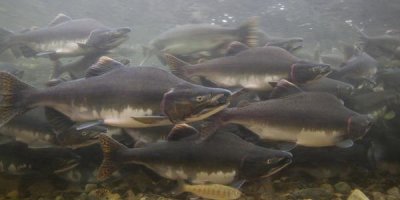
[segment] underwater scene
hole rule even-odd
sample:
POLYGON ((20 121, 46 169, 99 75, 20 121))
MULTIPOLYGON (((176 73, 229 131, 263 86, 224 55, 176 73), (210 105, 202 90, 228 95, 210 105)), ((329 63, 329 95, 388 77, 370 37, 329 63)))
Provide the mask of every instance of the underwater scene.
POLYGON ((0 200, 184 200, 189 199, 242 200, 400 200, 400 0, 113 0, 0 0, 0 200))

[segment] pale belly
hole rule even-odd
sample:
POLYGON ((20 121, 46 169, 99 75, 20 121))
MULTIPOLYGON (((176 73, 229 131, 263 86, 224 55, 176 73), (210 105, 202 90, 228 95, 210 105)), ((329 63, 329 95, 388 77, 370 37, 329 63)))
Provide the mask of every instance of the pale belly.
POLYGON ((283 78, 285 76, 273 75, 254 75, 232 76, 223 76, 218 75, 214 76, 207 76, 206 78, 220 86, 225 87, 240 87, 249 89, 260 90, 272 90, 272 86, 268 83, 272 82, 276 82, 283 78))
POLYGON ((158 122, 153 124, 143 123, 134 119, 134 117, 152 116, 153 112, 151 109, 145 109, 133 108, 129 106, 125 107, 124 109, 118 110, 110 108, 106 108, 95 110, 82 106, 74 106, 56 105, 55 109, 63 113, 69 117, 74 121, 81 122, 100 120, 102 120, 104 124, 117 127, 126 128, 139 128, 155 126, 168 125, 172 123, 167 119, 158 122))
POLYGON ((236 170, 228 171, 216 171, 212 172, 202 171, 197 171, 195 172, 190 170, 186 170, 182 168, 177 168, 169 166, 161 165, 160 166, 156 166, 150 167, 152 169, 160 175, 166 178, 174 180, 185 180, 189 181, 194 184, 204 184, 208 183, 225 184, 229 184, 233 182, 236 176, 237 175, 236 170))
POLYGON ((342 132, 334 130, 328 130, 318 129, 314 130, 302 128, 301 129, 284 127, 272 126, 265 124, 262 125, 251 125, 245 126, 250 130, 259 135, 261 139, 269 140, 282 141, 293 142, 299 145, 303 146, 316 147, 333 146, 337 144, 337 143, 341 141, 341 136, 343 136, 342 132))
POLYGON ((65 40, 51 41, 44 43, 32 43, 28 46, 30 46, 38 52, 55 52, 58 54, 68 54, 66 55, 73 54, 78 54, 82 52, 83 51, 78 45, 78 43, 82 43, 84 44, 86 43, 86 39, 80 39, 76 40, 65 40))
POLYGON ((27 144, 32 148, 38 147, 41 148, 45 147, 52 146, 52 141, 51 141, 53 138, 51 134, 53 134, 51 132, 47 133, 42 133, 30 130, 15 128, 5 126, 0 129, 2 135, 4 135, 14 137, 16 141, 19 141, 27 144))

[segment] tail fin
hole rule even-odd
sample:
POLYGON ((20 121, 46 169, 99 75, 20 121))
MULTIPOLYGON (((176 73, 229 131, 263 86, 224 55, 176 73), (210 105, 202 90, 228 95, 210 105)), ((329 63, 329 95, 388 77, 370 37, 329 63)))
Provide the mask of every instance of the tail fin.
POLYGON ((0 103, 0 127, 7 123, 15 116, 24 112, 28 110, 27 106, 25 102, 26 98, 25 99, 24 94, 28 91, 37 90, 29 85, 19 80, 14 76, 6 72, 0 72, 0 98, 1 96, 0 103))
POLYGON ((4 51, 8 49, 10 47, 9 43, 9 39, 13 34, 12 32, 3 28, 0 28, 0 54, 4 51))
POLYGON ((314 53, 313 58, 314 56, 313 60, 319 63, 322 63, 321 56, 321 49, 320 42, 318 42, 315 47, 314 49, 314 53))
POLYGON ((139 65, 141 66, 148 60, 149 60, 152 55, 153 57, 154 51, 153 49, 152 51, 152 48, 146 46, 142 46, 142 51, 144 58, 140 63, 139 65))
POLYGON ((106 179, 112 175, 112 173, 119 169, 118 165, 119 164, 115 162, 113 158, 115 153, 116 152, 122 149, 128 148, 124 146, 113 139, 103 134, 99 136, 99 140, 103 153, 103 161, 98 171, 97 179, 102 180, 106 179))
POLYGON ((258 17, 252 17, 245 23, 238 27, 239 36, 240 36, 242 42, 248 46, 250 47, 254 47, 258 45, 258 38, 257 34, 258 28, 258 17))
POLYGON ((166 54, 165 53, 164 58, 172 73, 177 76, 184 79, 190 78, 186 67, 187 66, 191 65, 170 54, 166 54))

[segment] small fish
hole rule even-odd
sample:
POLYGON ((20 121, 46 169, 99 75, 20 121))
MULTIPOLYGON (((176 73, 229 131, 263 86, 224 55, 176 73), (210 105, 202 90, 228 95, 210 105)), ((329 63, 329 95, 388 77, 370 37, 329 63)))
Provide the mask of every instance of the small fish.
POLYGON ((289 152, 274 150, 261 147, 245 141, 239 137, 229 132, 224 132, 212 135, 208 140, 197 141, 198 136, 198 132, 189 126, 185 125, 177 125, 170 134, 168 141, 150 144, 140 148, 129 149, 111 138, 104 135, 100 136, 99 140, 103 151, 103 162, 99 169, 98 178, 102 180, 108 177, 122 165, 132 163, 141 164, 152 170, 163 177, 174 180, 181 180, 193 184, 204 184, 208 183, 223 184, 229 184, 236 181, 250 180, 269 176, 279 171, 291 163, 292 157, 289 152))
POLYGON ((255 90, 267 91, 272 89, 270 82, 277 81, 284 78, 296 83, 302 83, 317 79, 328 74, 331 71, 329 65, 322 64, 318 64, 302 61, 285 50, 278 47, 267 46, 265 47, 257 47, 243 50, 234 55, 214 59, 197 64, 191 65, 180 60, 169 54, 164 55, 172 72, 179 77, 190 79, 194 77, 202 77, 213 83, 218 87, 231 88, 243 88, 255 90))
POLYGON ((224 109, 225 110, 212 117, 214 125, 210 125, 210 131, 224 124, 232 123, 242 125, 256 134, 262 139, 266 140, 281 141, 303 146, 314 147, 336 146, 343 147, 348 147, 352 146, 354 140, 362 138, 367 132, 372 124, 372 118, 366 115, 359 114, 345 107, 340 99, 330 94, 314 92, 303 92, 282 98, 250 103, 241 107, 224 109))
POLYGON ((54 59, 64 57, 71 57, 83 55, 99 51, 106 51, 118 46, 128 39, 128 33, 132 30, 129 28, 110 28, 93 19, 86 18, 84 19, 76 19, 74 20, 64 14, 60 14, 46 27, 40 28, 20 33, 13 33, 4 29, 0 29, 0 53, 9 48, 19 47, 25 57, 40 56, 48 56, 54 59))
POLYGON ((52 87, 41 89, 36 89, 5 72, 0 72, 0 94, 2 95, 0 113, 0 127, 16 116, 35 107, 46 107, 51 108, 66 116, 68 120, 85 123, 78 127, 79 130, 104 124, 117 127, 132 128, 169 125, 173 122, 190 122, 202 120, 220 111, 229 105, 230 90, 206 87, 189 83, 160 68, 154 67, 128 67, 108 57, 103 57, 87 71, 86 78, 61 83, 52 87))
POLYGON ((219 184, 212 184, 194 185, 186 184, 180 181, 180 185, 178 189, 179 192, 188 192, 196 195, 202 198, 217 200, 229 200, 238 199, 242 195, 241 191, 237 189, 232 187, 219 184))
POLYGON ((153 55, 159 56, 162 61, 162 56, 166 53, 178 56, 184 56, 206 52, 213 51, 234 41, 239 41, 250 46, 255 46, 257 42, 256 32, 257 28, 257 18, 252 18, 247 22, 237 28, 230 28, 207 24, 194 24, 178 26, 165 32, 150 42, 150 47, 144 47, 144 53, 145 59, 141 62, 140 66, 149 59, 153 55))

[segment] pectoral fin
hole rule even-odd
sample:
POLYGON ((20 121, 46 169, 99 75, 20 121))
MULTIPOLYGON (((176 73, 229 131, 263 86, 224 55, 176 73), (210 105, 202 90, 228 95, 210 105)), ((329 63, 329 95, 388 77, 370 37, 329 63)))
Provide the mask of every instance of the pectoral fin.
POLYGON ((170 123, 169 118, 165 116, 140 116, 136 117, 133 117, 131 118, 141 123, 146 124, 153 125, 162 124, 166 124, 170 123))
POLYGON ((80 124, 76 126, 76 130, 80 131, 82 130, 91 128, 96 126, 103 125, 104 125, 104 121, 102 120, 98 120, 94 121, 91 121, 83 123, 80 124))
POLYGON ((348 139, 344 140, 336 144, 337 147, 344 148, 349 148, 353 146, 354 144, 354 143, 351 139, 348 139))

